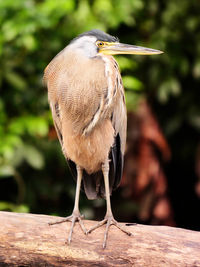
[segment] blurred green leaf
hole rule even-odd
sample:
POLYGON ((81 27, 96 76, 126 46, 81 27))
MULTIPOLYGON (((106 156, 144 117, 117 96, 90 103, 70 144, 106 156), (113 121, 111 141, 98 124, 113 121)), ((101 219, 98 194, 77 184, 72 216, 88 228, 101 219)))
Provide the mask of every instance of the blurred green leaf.
POLYGON ((116 56, 116 59, 120 67, 120 68, 122 71, 127 70, 132 70, 132 71, 136 69, 137 67, 137 63, 130 58, 122 56, 118 56, 117 58, 116 56))
POLYGON ((0 200, 0 210, 9 211, 22 213, 26 213, 29 212, 29 208, 25 205, 16 205, 12 203, 6 202, 1 202, 0 200))
POLYGON ((15 172, 14 168, 12 166, 8 165, 2 165, 4 166, 0 166, 0 178, 4 178, 8 176, 13 176, 15 172))
POLYGON ((196 79, 199 79, 200 77, 200 58, 198 58, 194 65, 193 70, 193 74, 196 79))
POLYGON ((126 103, 127 109, 128 111, 132 111, 136 110, 138 105, 142 98, 142 96, 138 94, 133 91, 126 91, 126 95, 125 93, 126 99, 126 103))
POLYGON ((41 152, 33 146, 29 145, 25 145, 24 150, 24 155, 25 159, 30 166, 36 169, 42 169, 44 165, 44 158, 41 152))
POLYGON ((32 116, 24 116, 17 118, 13 119, 9 126, 9 130, 14 133, 17 134, 22 134, 26 132, 26 131, 31 135, 46 136, 48 132, 48 122, 45 118, 37 116, 37 118, 35 115, 35 117, 31 115, 32 116))
POLYGON ((161 103, 166 103, 171 95, 176 96, 180 95, 181 89, 179 82, 176 79, 172 78, 170 79, 169 79, 164 82, 163 83, 159 89, 158 93, 158 97, 161 103))
POLYGON ((8 83, 9 83, 15 88, 20 90, 24 90, 25 89, 27 85, 25 79, 21 77, 21 76, 14 72, 13 72, 9 71, 11 72, 6 73, 5 78, 7 79, 8 83))
POLYGON ((136 78, 132 76, 123 76, 123 83, 125 88, 127 89, 136 90, 134 91, 139 91, 143 89, 143 85, 141 81, 140 81, 136 78))

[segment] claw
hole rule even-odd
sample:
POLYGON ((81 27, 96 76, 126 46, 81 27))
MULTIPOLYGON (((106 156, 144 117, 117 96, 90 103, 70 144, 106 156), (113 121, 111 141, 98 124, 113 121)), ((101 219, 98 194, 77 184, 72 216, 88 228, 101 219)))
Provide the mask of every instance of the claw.
POLYGON ((71 215, 63 219, 56 221, 47 223, 50 225, 59 224, 64 222, 71 221, 71 220, 73 216, 74 215, 71 215))
POLYGON ((74 227, 76 221, 78 221, 78 224, 79 222, 81 228, 85 235, 86 234, 87 234, 86 228, 85 227, 82 221, 82 220, 84 216, 79 213, 80 212, 76 213, 78 212, 73 212, 72 215, 69 216, 63 219, 53 222, 47 223, 50 225, 58 224, 69 221, 71 222, 71 226, 68 238, 66 243, 70 244, 72 240, 72 235, 74 227))
POLYGON ((117 222, 112 215, 110 217, 110 215, 103 218, 105 219, 99 222, 94 226, 87 231, 87 234, 90 233, 96 229, 100 227, 105 224, 106 224, 106 228, 104 236, 103 247, 104 250, 106 247, 108 235, 108 232, 111 225, 114 225, 123 232, 127 234, 129 236, 133 235, 132 233, 128 231, 117 222))

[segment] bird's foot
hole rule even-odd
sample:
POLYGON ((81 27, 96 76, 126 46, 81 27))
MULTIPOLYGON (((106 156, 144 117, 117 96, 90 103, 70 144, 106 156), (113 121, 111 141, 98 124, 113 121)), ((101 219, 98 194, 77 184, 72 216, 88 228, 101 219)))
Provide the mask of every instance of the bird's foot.
POLYGON ((104 219, 104 220, 101 221, 87 231, 87 234, 90 233, 96 229, 100 227, 105 224, 106 224, 106 228, 104 236, 103 247, 104 249, 106 246, 107 240, 109 227, 112 225, 114 225, 123 232, 130 236, 132 235, 132 233, 128 231, 122 226, 114 219, 113 215, 106 215, 104 219))
POLYGON ((65 218, 54 222, 50 222, 49 225, 59 224, 65 222, 69 221, 71 222, 71 226, 68 238, 68 244, 70 244, 72 239, 72 235, 74 226, 76 221, 78 221, 84 234, 87 234, 86 228, 85 227, 82 221, 82 220, 84 216, 79 213, 81 212, 77 211, 74 211, 71 216, 69 216, 65 218))

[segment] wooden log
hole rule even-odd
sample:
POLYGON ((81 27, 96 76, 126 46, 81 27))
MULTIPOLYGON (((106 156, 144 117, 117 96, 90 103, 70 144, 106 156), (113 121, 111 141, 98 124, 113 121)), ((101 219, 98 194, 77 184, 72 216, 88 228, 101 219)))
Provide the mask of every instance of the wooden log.
MULTIPOLYGON (((78 224, 75 227, 72 238, 72 243, 69 245, 65 243, 69 232, 70 222, 49 226, 48 223, 54 221, 55 217, 50 216, 18 213, 0 212, 0 266, 100 266, 104 267, 109 266, 168 266, 200 266, 200 232, 164 226, 153 226, 124 224, 124 226, 134 234, 130 237, 111 225, 106 249, 102 249, 102 245, 105 226, 86 236, 81 230, 78 224)), ((85 225, 87 229, 91 227, 96 222, 84 220, 85 225)))

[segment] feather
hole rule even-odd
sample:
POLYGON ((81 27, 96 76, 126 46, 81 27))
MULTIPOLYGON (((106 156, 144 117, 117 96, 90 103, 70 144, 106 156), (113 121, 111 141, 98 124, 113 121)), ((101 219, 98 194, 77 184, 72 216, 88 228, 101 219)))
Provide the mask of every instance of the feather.
POLYGON ((110 194, 119 184, 121 180, 123 168, 123 158, 125 149, 126 133, 126 109, 124 99, 124 92, 119 71, 118 65, 112 56, 100 56, 91 59, 83 57, 83 55, 75 53, 66 47, 62 52, 57 55, 47 67, 45 73, 45 79, 47 83, 48 91, 48 96, 55 128, 65 157, 67 160, 73 176, 76 181, 76 164, 83 168, 83 173, 82 188, 89 199, 93 199, 101 197, 105 197, 105 191, 103 175, 101 168, 103 163, 109 158, 109 178, 110 194))
MULTIPOLYGON (((123 156, 121 152, 120 145, 120 138, 119 133, 115 138, 115 140, 110 152, 109 157, 109 178, 110 194, 117 188, 121 180, 123 168, 123 156)), ((103 175, 102 171, 94 172, 96 173, 88 174, 84 169, 83 174, 83 179, 82 183, 81 188, 86 194, 87 198, 91 200, 94 199, 101 198, 105 198, 105 189, 103 175)), ((74 179, 76 182, 77 178, 76 165, 73 161, 69 160, 67 160, 70 169, 74 179)))

